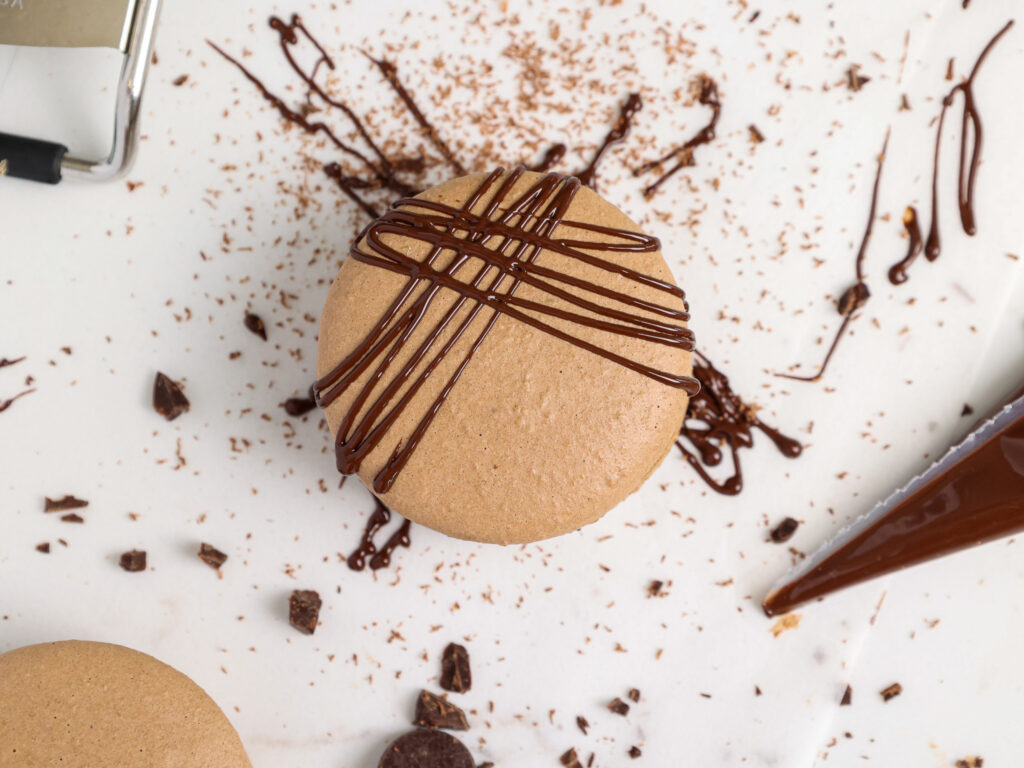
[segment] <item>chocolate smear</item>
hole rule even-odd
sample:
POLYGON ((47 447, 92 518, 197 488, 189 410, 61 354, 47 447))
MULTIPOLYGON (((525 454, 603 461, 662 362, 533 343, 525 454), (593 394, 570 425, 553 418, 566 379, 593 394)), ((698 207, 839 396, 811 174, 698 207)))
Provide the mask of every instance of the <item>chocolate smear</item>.
POLYGON ((464 693, 470 690, 472 682, 469 656, 466 647, 450 642, 445 648, 442 655, 441 666, 440 686, 443 690, 459 693, 464 693))
POLYGON ((641 694, 639 689, 633 687, 628 693, 628 697, 632 702, 637 703, 640 701, 641 694))
POLYGON ((462 742, 450 734, 438 730, 417 729, 401 736, 386 748, 378 763, 378 768, 475 768, 475 763, 469 751, 462 742))
POLYGON ((153 408, 168 421, 172 421, 189 410, 190 404, 181 387, 163 373, 158 372, 155 378, 153 392, 153 408))
POLYGON ((200 560, 212 568, 219 571, 228 558, 227 555, 206 542, 201 544, 197 554, 200 560))
POLYGON ((859 74, 860 65, 851 65, 847 70, 845 74, 846 78, 846 85, 849 90, 856 92, 860 90, 864 85, 870 81, 870 78, 859 74))
POLYGON ((119 566, 124 570, 130 572, 136 572, 145 571, 147 564, 147 555, 145 551, 137 550, 133 550, 122 553, 119 559, 119 566))
POLYGON ((426 728, 436 728, 452 730, 468 730, 469 726, 464 713, 462 709, 443 698, 425 690, 421 690, 416 705, 413 725, 426 728))
POLYGON ((266 342, 267 336, 265 325, 262 319, 257 315, 253 313, 246 313, 244 320, 245 327, 252 333, 258 336, 266 342))
POLYGON ((66 495, 61 498, 55 500, 48 497, 44 497, 44 512, 47 513, 63 511, 74 509, 87 507, 89 502, 85 500, 76 498, 72 495, 66 495))
POLYGON ((320 596, 315 590, 296 590, 291 593, 289 600, 289 622, 292 626, 303 634, 312 635, 317 627, 319 613, 322 603, 320 596))

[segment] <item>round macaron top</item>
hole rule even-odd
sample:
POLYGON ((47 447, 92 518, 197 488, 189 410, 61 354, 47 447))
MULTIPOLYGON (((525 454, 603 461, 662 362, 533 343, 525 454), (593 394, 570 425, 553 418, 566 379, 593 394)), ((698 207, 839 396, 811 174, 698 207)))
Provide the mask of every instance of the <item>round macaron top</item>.
POLYGON ((696 382, 690 377, 692 342, 684 294, 675 284, 655 238, 644 235, 626 215, 574 178, 519 170, 459 177, 401 202, 363 231, 330 289, 320 326, 317 393, 336 441, 339 470, 356 473, 391 509, 417 522, 456 537, 495 543, 528 542, 563 534, 595 520, 637 488, 663 459, 676 437, 696 382))
POLYGON ((23 647, 0 655, 0 765, 36 767, 60 765, 133 768, 252 768, 242 745, 228 719, 207 694, 188 677, 148 655, 118 645, 78 641, 66 641, 23 647))

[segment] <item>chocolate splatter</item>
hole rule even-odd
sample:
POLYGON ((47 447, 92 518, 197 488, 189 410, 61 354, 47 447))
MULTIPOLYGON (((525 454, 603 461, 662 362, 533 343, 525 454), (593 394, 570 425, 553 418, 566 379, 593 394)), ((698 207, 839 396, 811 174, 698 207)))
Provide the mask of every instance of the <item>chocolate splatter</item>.
POLYGON ((699 74, 691 86, 695 92, 698 103, 711 108, 712 116, 708 123, 691 138, 660 157, 641 166, 634 171, 634 175, 638 176, 662 167, 670 160, 676 159, 676 163, 643 190, 645 196, 652 196, 661 185, 683 168, 695 165, 694 153, 697 148, 714 140, 716 136, 716 128, 721 112, 721 105, 716 82, 706 74, 699 74))
POLYGON ((736 495, 743 489, 743 479, 739 450, 753 448, 753 429, 758 429, 768 437, 785 456, 796 459, 802 452, 801 444, 762 422, 752 407, 743 402, 731 387, 728 377, 714 366, 701 352, 694 352, 694 375, 701 384, 701 391, 690 400, 686 416, 676 444, 688 462, 712 489, 725 495, 736 495), (724 481, 715 480, 705 468, 718 467, 722 462, 724 447, 732 456, 733 474, 724 481), (695 452, 688 450, 687 444, 693 447, 695 452))
POLYGON ((373 540, 378 531, 390 521, 392 513, 376 496, 374 499, 376 506, 374 511, 367 520, 360 543, 347 559, 347 564, 350 569, 360 571, 366 567, 366 558, 370 556, 369 567, 375 571, 390 566, 392 553, 400 547, 408 548, 412 542, 409 535, 411 521, 405 519, 399 529, 390 536, 379 550, 373 540))
POLYGON ((295 397, 287 399, 282 406, 289 416, 300 417, 314 410, 317 406, 313 387, 311 385, 307 397, 295 397))

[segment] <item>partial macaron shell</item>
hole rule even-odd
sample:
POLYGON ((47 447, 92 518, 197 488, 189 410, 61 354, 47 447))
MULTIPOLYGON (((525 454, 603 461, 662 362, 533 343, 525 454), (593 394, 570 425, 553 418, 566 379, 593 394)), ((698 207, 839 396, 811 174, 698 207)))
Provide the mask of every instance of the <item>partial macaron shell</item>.
POLYGON ((56 766, 147 768, 252 768, 242 744, 227 718, 209 696, 187 676, 148 655, 118 645, 81 641, 64 641, 22 647, 0 655, 0 765, 33 768, 56 766))
MULTIPOLYGON (((687 394, 514 319, 501 315, 466 368, 393 486, 380 497, 387 506, 412 520, 458 538, 506 544, 534 541, 564 534, 596 520, 642 484, 664 458, 678 434, 688 402, 687 394)), ((367 337, 409 280, 406 276, 348 258, 332 284, 320 323, 318 375, 324 376, 367 337)), ((383 439, 363 460, 358 475, 369 487, 400 441, 412 432, 492 314, 484 308, 383 439)), ((691 354, 683 349, 612 334, 558 319, 551 323, 594 344, 662 370, 690 374, 691 354)), ((535 262, 674 308, 683 308, 680 299, 545 249, 535 262)), ((636 232, 641 231, 626 215, 585 186, 577 192, 563 218, 636 232)), ((660 252, 618 253, 603 251, 594 254, 674 285, 673 276, 660 252)), ((398 353, 390 372, 401 366, 458 296, 444 289, 436 297, 417 331, 398 353)), ((486 173, 456 178, 418 196, 458 207, 483 183, 486 173)), ((326 409, 327 420, 334 435, 350 404, 374 367, 326 409)), ((386 235, 388 244, 421 261, 427 246, 410 238, 386 235)), ((561 224, 552 235, 592 241, 602 235, 561 224)), ((551 305, 560 301, 529 285, 522 285, 515 295, 551 305)), ((538 181, 542 174, 526 172, 507 197, 511 200, 538 181)), ((472 302, 467 302, 450 328, 467 315, 472 302)), ((479 211, 491 197, 488 192, 473 210, 479 211)), ((588 296, 604 305, 609 300, 588 296)))

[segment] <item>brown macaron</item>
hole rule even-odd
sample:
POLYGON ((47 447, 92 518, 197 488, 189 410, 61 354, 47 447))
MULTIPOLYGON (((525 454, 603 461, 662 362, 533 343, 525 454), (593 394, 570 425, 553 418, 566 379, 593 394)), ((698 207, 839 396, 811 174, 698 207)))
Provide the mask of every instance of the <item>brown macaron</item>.
POLYGON ((317 392, 337 444, 339 470, 357 473, 388 507, 416 522, 459 538, 507 544, 534 541, 562 534, 596 520, 641 485, 666 455, 676 437, 696 382, 690 377, 692 342, 684 294, 675 284, 655 238, 644 235, 626 215, 574 178, 519 170, 459 177, 402 202, 364 230, 331 287, 321 319, 317 392))
POLYGON ((121 646, 97 642, 69 641, 26 646, 0 655, 0 765, 33 768, 56 765, 137 768, 252 768, 242 745, 228 719, 207 694, 188 677, 148 655, 121 646))

